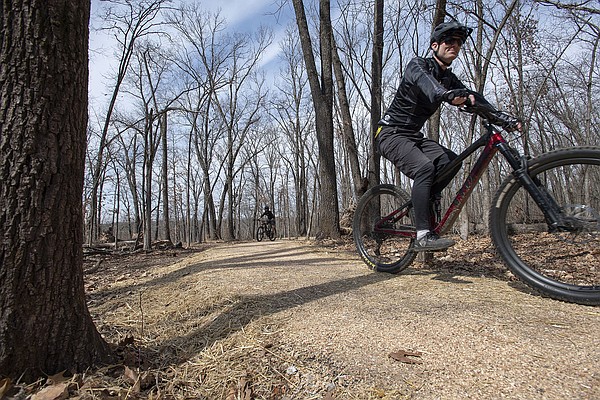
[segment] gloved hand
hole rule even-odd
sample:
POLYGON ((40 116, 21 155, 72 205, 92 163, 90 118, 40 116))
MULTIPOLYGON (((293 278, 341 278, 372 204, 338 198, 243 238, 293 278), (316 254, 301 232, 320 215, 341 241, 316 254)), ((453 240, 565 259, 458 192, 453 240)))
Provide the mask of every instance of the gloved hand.
POLYGON ((468 98, 471 93, 472 92, 467 89, 453 89, 445 92, 442 97, 443 101, 450 103, 456 98, 460 97, 464 97, 468 98))
POLYGON ((521 121, 517 118, 504 112, 498 111, 493 114, 493 118, 491 118, 490 122, 496 125, 500 126, 508 132, 511 132, 515 130, 521 130, 521 121))

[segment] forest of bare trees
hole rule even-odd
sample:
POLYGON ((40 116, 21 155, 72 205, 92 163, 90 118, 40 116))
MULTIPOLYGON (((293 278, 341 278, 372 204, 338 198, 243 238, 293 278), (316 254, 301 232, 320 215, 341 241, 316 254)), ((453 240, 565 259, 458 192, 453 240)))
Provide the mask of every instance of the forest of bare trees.
MULTIPOLYGON (((277 230, 282 237, 336 238, 345 233, 343 223, 363 190, 377 182, 393 182, 404 187, 410 183, 373 152, 373 127, 393 95, 406 64, 413 56, 426 54, 433 23, 452 16, 475 28, 454 71, 501 109, 521 117, 526 128, 512 137, 512 144, 530 155, 565 146, 597 144, 600 23, 597 1, 546 0, 470 1, 274 0, 273 25, 239 32, 219 12, 209 11, 201 0, 95 0, 91 2, 25 0, 1 3, 0 136, 0 224, 3 230, 0 260, 0 375, 26 380, 72 368, 80 369, 112 359, 112 352, 95 327, 85 301, 82 244, 102 241, 150 248, 156 243, 186 246, 209 240, 245 240, 252 237, 263 206, 270 206, 277 216, 277 230), (99 48, 88 48, 90 14, 92 30, 111 39, 99 48), (101 68, 105 86, 88 88, 88 72, 101 68), (284 35, 275 35, 274 25, 285 24, 284 35), (266 62, 266 54, 277 52, 277 63, 266 62), (108 69, 100 59, 115 60, 108 69)), ((474 192, 458 226, 462 235, 485 229, 488 200, 508 168, 497 160, 474 192)), ((446 107, 426 128, 447 146, 459 151, 479 135, 478 122, 446 107)))
MULTIPOLYGON (((475 29, 453 70, 472 88, 485 94, 492 104, 525 120, 525 131, 511 143, 532 155, 559 147, 598 143, 600 68, 597 51, 600 40, 600 14, 594 1, 497 0, 490 2, 348 0, 280 1, 280 9, 273 17, 273 24, 288 24, 283 37, 276 37, 269 25, 249 32, 236 32, 221 14, 204 9, 201 1, 132 0, 94 2, 92 29, 99 29, 112 38, 111 47, 102 50, 117 60, 114 68, 102 72, 106 82, 105 94, 91 93, 84 199, 86 242, 96 242, 109 228, 113 239, 134 240, 147 249, 157 240, 186 245, 212 239, 250 239, 256 227, 256 220, 266 204, 275 211, 280 236, 339 237, 340 215, 350 209, 368 185, 378 181, 410 184, 389 165, 374 154, 371 141, 373 124, 391 99, 407 62, 416 55, 426 55, 433 20, 453 16, 475 29), (278 49, 277 67, 262 61, 266 50, 278 49), (285 23, 284 14, 297 17, 285 23)), ((464 236, 475 230, 486 231, 488 200, 506 170, 498 160, 475 191, 458 227, 464 236)), ((478 136, 479 123, 446 106, 433 130, 445 145, 459 152, 478 136)))

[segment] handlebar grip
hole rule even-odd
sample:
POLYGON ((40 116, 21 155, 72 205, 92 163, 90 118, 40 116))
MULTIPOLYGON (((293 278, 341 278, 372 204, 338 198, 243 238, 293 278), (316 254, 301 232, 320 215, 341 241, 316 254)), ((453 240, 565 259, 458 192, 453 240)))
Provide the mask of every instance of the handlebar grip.
POLYGON ((500 125, 504 129, 509 132, 513 131, 517 129, 518 125, 521 121, 517 118, 504 112, 499 111, 494 114, 495 121, 493 120, 490 122, 500 125))
POLYGON ((523 122, 521 120, 511 115, 501 111, 490 109, 478 103, 473 105, 471 104, 461 108, 460 111, 475 114, 485 119, 490 123, 502 127, 505 131, 511 132, 518 129, 518 125, 523 122))

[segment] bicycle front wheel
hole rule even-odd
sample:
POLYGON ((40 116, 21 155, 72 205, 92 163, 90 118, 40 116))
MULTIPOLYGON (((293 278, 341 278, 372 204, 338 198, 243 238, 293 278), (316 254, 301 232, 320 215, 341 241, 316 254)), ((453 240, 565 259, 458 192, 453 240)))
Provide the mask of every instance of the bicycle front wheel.
POLYGON ((272 226, 268 233, 268 234, 270 241, 274 241, 276 238, 276 231, 274 226, 272 226))
POLYGON ((256 238, 258 242, 262 241, 265 235, 264 228, 265 227, 261 226, 257 229, 256 238))
POLYGON ((529 173, 560 207, 568 222, 568 227, 549 229, 542 211, 514 176, 507 178, 497 192, 490 213, 490 224, 492 238, 500 254, 512 272, 522 280, 543 294, 553 298, 581 304, 600 305, 600 147, 583 147, 552 151, 530 161, 529 173))
POLYGON ((372 269, 380 272, 397 273, 401 271, 411 264, 416 257, 416 253, 411 249, 415 234, 414 221, 414 214, 411 206, 406 206, 410 200, 409 195, 400 189, 392 185, 379 185, 370 189, 362 196, 357 205, 353 220, 353 236, 358 252, 365 263, 372 269))

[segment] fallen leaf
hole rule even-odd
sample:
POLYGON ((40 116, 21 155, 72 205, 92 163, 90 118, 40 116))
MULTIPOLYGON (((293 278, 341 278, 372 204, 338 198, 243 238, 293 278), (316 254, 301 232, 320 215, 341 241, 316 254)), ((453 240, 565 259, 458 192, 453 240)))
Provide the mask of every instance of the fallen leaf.
POLYGON ((125 366, 124 373, 124 375, 130 383, 135 383, 139 378, 139 374, 136 372, 130 369, 129 367, 125 366))
POLYGON ((335 399, 332 394, 332 392, 328 391, 323 398, 323 400, 335 400, 335 399))
POLYGON ((250 386, 250 382, 245 379, 246 378, 241 378, 237 385, 230 387, 226 400, 235 400, 239 399, 242 400, 252 400, 252 390, 250 386))
POLYGON ((4 398, 3 397, 8 391, 11 388, 12 384, 10 379, 8 378, 3 378, 5 379, 0 379, 0 399, 4 398))
POLYGON ((134 393, 139 393, 141 390, 141 384, 139 374, 135 371, 131 370, 129 367, 125 366, 124 375, 126 379, 127 380, 133 385, 132 389, 134 393))
POLYGON ((287 391, 287 387, 284 385, 275 385, 272 390, 272 394, 274 398, 278 398, 284 395, 287 391))
POLYGON ((68 389, 68 385, 65 383, 59 383, 61 384, 56 384, 45 388, 40 391, 32 396, 30 400, 60 400, 67 399, 69 396, 68 389))
POLYGON ((394 360, 399 361, 404 363, 413 364, 422 364, 422 360, 408 357, 421 357, 423 353, 419 352, 415 352, 403 350, 398 350, 397 352, 393 352, 388 355, 394 360))
POLYGON ((63 376, 66 371, 66 370, 58 373, 54 375, 48 376, 47 380, 49 385, 50 384, 56 384, 68 381, 70 378, 63 376))

